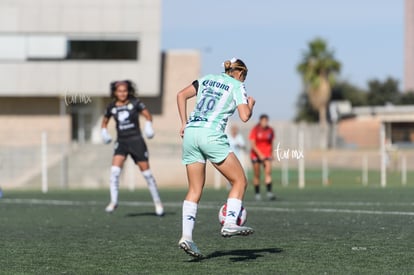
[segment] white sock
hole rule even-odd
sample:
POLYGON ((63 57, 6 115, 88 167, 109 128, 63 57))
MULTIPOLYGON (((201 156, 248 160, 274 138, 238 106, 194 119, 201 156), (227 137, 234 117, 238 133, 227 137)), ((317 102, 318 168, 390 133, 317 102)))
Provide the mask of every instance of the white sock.
POLYGON ((112 166, 111 168, 110 181, 110 192, 111 202, 115 204, 119 203, 118 202, 118 197, 119 183, 119 179, 121 171, 121 168, 116 166, 112 166))
POLYGON ((156 182, 154 178, 150 169, 146 170, 141 172, 147 182, 148 187, 152 197, 154 203, 158 203, 162 201, 161 200, 158 191, 156 182))
POLYGON ((237 219, 240 213, 242 205, 242 201, 238 199, 232 198, 228 198, 227 201, 227 214, 225 218, 225 224, 235 224, 237 223, 237 219))
POLYGON ((182 210, 182 236, 185 240, 192 241, 192 235, 195 223, 197 211, 197 208, 198 204, 196 203, 184 200, 182 210))

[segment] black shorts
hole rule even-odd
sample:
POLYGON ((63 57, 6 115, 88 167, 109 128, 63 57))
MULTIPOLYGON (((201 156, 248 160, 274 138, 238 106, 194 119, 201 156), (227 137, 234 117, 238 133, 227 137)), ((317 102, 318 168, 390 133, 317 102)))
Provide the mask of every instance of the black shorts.
POLYGON ((266 158, 263 160, 258 159, 260 158, 251 158, 251 161, 253 164, 256 163, 264 164, 264 160, 265 161, 267 160, 272 161, 272 158, 266 158))
POLYGON ((130 154, 135 163, 139 162, 148 161, 148 152, 146 144, 143 138, 139 137, 140 138, 133 138, 129 139, 119 140, 115 143, 114 154, 115 155, 121 155, 126 157, 130 154))

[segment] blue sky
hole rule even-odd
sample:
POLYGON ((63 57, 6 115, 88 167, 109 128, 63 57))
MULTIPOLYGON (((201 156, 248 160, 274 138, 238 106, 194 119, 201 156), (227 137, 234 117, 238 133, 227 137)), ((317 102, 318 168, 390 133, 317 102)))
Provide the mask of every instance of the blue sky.
POLYGON ((342 63, 341 78, 364 87, 369 79, 376 78, 383 79, 388 76, 399 79, 401 87, 403 79, 404 0, 351 0, 343 1, 321 0, 258 0, 254 1, 244 0, 211 0, 207 1, 183 0, 163 0, 162 49, 199 49, 202 55, 202 74, 222 72, 221 64, 224 60, 237 57, 245 61, 249 69, 246 85, 249 94, 257 100, 255 114, 267 113, 275 120, 288 120, 294 118, 295 106, 299 93, 303 90, 301 80, 296 71, 296 66, 308 42, 316 37, 323 37, 335 51, 337 57, 342 63))

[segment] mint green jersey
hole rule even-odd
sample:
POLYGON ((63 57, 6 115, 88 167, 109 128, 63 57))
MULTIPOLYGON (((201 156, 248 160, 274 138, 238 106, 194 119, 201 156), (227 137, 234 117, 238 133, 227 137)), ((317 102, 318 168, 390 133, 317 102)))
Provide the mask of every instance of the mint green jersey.
POLYGON ((197 99, 195 108, 188 120, 187 127, 191 127, 208 128, 217 131, 224 131, 226 127, 228 119, 235 111, 238 105, 243 104, 247 104, 247 94, 243 83, 224 73, 217 75, 207 75, 196 81, 192 84, 197 88, 197 99))

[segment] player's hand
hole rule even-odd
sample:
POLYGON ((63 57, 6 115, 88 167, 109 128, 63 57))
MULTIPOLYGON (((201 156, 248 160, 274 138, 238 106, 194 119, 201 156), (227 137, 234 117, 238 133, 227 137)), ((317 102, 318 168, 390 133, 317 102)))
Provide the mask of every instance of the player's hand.
POLYGON ((152 126, 152 122, 150 121, 146 121, 144 128, 144 131, 145 135, 148 139, 152 139, 154 137, 155 133, 152 126))
POLYGON ((264 161, 266 159, 264 155, 263 154, 259 154, 261 155, 258 155, 258 157, 260 161, 264 161))
POLYGON ((248 99, 248 104, 251 108, 252 107, 254 106, 256 101, 253 97, 249 96, 248 99))
POLYGON ((112 139, 107 130, 107 128, 102 128, 101 131, 101 135, 103 140, 105 144, 107 144, 111 143, 112 139))
POLYGON ((183 125, 180 130, 179 134, 182 139, 184 137, 184 133, 186 126, 187 125, 183 125))

